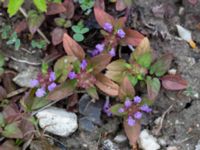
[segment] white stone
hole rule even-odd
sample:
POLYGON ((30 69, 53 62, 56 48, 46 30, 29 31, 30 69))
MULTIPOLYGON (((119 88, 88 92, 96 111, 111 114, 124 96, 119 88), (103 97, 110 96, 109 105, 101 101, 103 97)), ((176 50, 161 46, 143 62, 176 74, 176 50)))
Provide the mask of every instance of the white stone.
POLYGON ((157 139, 151 135, 149 134, 148 130, 144 130, 140 133, 139 140, 139 145, 141 149, 146 150, 158 150, 160 149, 160 145, 157 143, 157 139))
POLYGON ((173 68, 169 70, 168 73, 174 75, 177 73, 177 70, 173 68))
POLYGON ((40 127, 53 134, 65 137, 69 136, 71 133, 75 132, 78 127, 77 118, 76 114, 71 112, 68 112, 63 109, 54 107, 50 107, 37 113, 36 116, 39 120, 39 123, 40 127))
POLYGON ((126 141, 127 139, 127 138, 124 134, 120 134, 118 135, 114 138, 114 142, 118 143, 122 143, 126 141))
POLYGON ((173 146, 169 146, 171 147, 167 147, 167 150, 178 150, 177 147, 173 146))

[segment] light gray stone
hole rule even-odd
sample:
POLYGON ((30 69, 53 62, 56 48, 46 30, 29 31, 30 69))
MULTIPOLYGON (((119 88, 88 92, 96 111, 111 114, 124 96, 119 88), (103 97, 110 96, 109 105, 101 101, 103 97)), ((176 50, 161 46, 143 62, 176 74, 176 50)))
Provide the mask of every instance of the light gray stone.
POLYGON ((114 138, 114 142, 118 143, 119 144, 124 142, 127 141, 127 137, 123 134, 119 134, 114 138))
POLYGON ((69 136, 71 133, 75 132, 78 127, 77 118, 76 114, 71 112, 68 112, 63 109, 54 107, 50 107, 37 113, 36 116, 39 120, 39 123, 40 127, 53 134, 65 137, 69 136))
POLYGON ((109 139, 108 139, 104 141, 103 142, 103 150, 120 150, 118 146, 109 139))

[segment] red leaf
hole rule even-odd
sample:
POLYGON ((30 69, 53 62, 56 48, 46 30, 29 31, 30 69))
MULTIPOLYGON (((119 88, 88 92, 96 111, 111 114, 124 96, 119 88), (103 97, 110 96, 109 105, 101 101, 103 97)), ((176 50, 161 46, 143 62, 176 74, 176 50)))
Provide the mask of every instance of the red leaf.
POLYGON ((96 7, 94 8, 94 12, 96 20, 101 27, 103 28, 103 27, 106 22, 111 23, 114 27, 115 19, 113 18, 114 17, 110 15, 100 8, 96 7))
POLYGON ((73 0, 65 0, 63 3, 64 7, 66 8, 66 12, 64 13, 67 19, 71 19, 74 15, 75 8, 74 5, 73 0))
POLYGON ((186 89, 188 84, 186 80, 185 80, 179 75, 167 75, 161 78, 163 87, 168 90, 181 90, 186 89))
POLYGON ((52 38, 52 42, 54 46, 60 44, 63 40, 63 36, 65 32, 64 29, 60 28, 58 28, 58 27, 54 29, 51 34, 52 38))
POLYGON ((15 32, 19 33, 27 29, 28 28, 28 24, 27 24, 26 20, 22 20, 22 21, 18 23, 15 27, 15 32))
POLYGON ((120 84, 119 93, 120 100, 125 100, 126 97, 134 97, 135 93, 134 87, 132 85, 128 78, 129 77, 125 77, 123 80, 121 86, 120 84))
POLYGON ((81 60, 85 58, 85 53, 84 51, 79 44, 72 39, 67 33, 64 33, 63 40, 63 44, 65 51, 68 55, 74 56, 80 59, 81 60))
POLYGON ((123 123, 125 132, 129 140, 130 145, 135 145, 138 139, 140 134, 141 126, 140 122, 137 121, 135 125, 133 126, 129 126, 127 120, 128 119, 124 119, 124 122, 123 123))
POLYGON ((92 58, 91 57, 91 62, 90 63, 92 64, 93 68, 93 73, 96 74, 100 73, 103 69, 104 70, 111 60, 111 56, 107 54, 101 54, 96 56, 92 58))
POLYGON ((94 6, 95 7, 97 7, 103 10, 105 10, 105 4, 104 0, 96 0, 94 6))
POLYGON ((95 83, 98 88, 105 93, 111 96, 116 96, 118 95, 119 87, 118 85, 108 78, 102 74, 98 74, 97 76, 96 74, 96 79, 97 79, 96 83, 95 83))
POLYGON ((116 9, 117 11, 121 11, 125 9, 126 7, 125 2, 124 4, 124 0, 117 0, 116 5, 116 9))
POLYGON ((48 6, 47 13, 45 14, 49 15, 53 15, 62 13, 66 11, 66 8, 62 5, 64 4, 58 3, 49 3, 48 6))
POLYGON ((144 37, 142 34, 137 31, 130 29, 124 29, 124 30, 126 34, 125 38, 123 39, 125 42, 127 44, 135 46, 138 46, 143 39, 144 37))

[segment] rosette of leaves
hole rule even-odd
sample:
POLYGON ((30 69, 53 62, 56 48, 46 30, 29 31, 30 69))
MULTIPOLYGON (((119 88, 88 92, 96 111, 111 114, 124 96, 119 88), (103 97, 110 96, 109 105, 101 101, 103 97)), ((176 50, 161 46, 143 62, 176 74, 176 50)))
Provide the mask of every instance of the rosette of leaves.
POLYGON ((80 23, 79 21, 77 25, 73 25, 72 28, 72 29, 75 33, 73 36, 73 37, 76 41, 80 42, 84 40, 84 34, 88 32, 89 32, 89 28, 85 27, 84 26, 83 22, 81 20, 80 23))
POLYGON ((94 6, 95 1, 93 0, 78 0, 79 3, 82 10, 87 12, 85 13, 88 14, 92 11, 92 7, 94 6))
POLYGON ((59 77, 59 82, 61 83, 53 92, 49 93, 48 98, 50 100, 57 100, 62 99, 72 94, 77 90, 81 89, 85 89, 88 94, 95 99, 98 99, 97 87, 99 89, 106 94, 112 96, 117 96, 118 92, 119 86, 101 73, 105 68, 111 60, 111 56, 107 54, 102 54, 89 59, 90 58, 85 58, 85 53, 84 51, 79 44, 72 39, 69 35, 65 33, 63 37, 63 45, 65 50, 68 55, 63 57, 57 61, 54 67, 54 70, 59 77), (73 70, 76 73, 78 77, 74 79, 70 80, 72 79, 67 78, 68 73, 73 70), (85 70, 80 69, 80 64, 82 60, 86 60, 88 64, 85 70))

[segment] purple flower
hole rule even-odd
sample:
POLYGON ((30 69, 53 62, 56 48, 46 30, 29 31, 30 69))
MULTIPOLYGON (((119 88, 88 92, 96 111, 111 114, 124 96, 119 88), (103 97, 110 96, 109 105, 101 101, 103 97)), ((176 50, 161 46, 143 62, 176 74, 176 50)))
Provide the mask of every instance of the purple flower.
POLYGON ((125 112, 124 111, 124 108, 119 108, 118 112, 121 113, 125 112))
POLYGON ((30 86, 33 88, 39 85, 39 81, 36 79, 32 79, 30 82, 30 86))
POLYGON ((139 103, 142 101, 141 97, 137 96, 135 96, 134 99, 134 103, 138 104, 139 103))
POLYGON ((92 56, 95 56, 99 54, 99 51, 96 49, 95 48, 92 52, 92 56))
POLYGON ((95 47, 100 53, 104 50, 105 46, 105 44, 101 43, 103 44, 97 44, 95 47))
POLYGON ((48 90, 51 91, 53 91, 57 85, 54 81, 53 83, 52 83, 48 86, 48 90))
POLYGON ((112 114, 110 110, 109 111, 110 105, 109 99, 108 98, 104 104, 103 109, 103 111, 108 115, 106 116, 111 116, 112 114))
POLYGON ((117 35, 121 38, 124 38, 126 34, 123 30, 124 29, 120 29, 117 31, 117 35))
POLYGON ((107 22, 106 22, 103 27, 103 29, 109 32, 112 32, 113 28, 112 24, 111 24, 107 22))
POLYGON ((37 97, 43 97, 46 93, 44 88, 38 88, 35 94, 36 94, 37 97))
POLYGON ((55 72, 51 71, 50 74, 49 81, 51 82, 56 80, 56 77, 55 72))
POLYGON ((128 120, 128 125, 130 126, 134 126, 136 122, 131 116, 129 116, 127 122, 128 120))
POLYGON ((112 48, 109 52, 110 56, 112 56, 112 57, 116 56, 116 53, 114 48, 112 48))
POLYGON ((124 104, 126 108, 128 108, 132 105, 132 101, 131 100, 127 98, 128 99, 126 99, 124 104))
POLYGON ((80 66, 82 70, 86 69, 87 65, 87 61, 84 59, 83 59, 80 66))
POLYGON ((72 71, 70 72, 69 72, 68 76, 70 80, 71 78, 71 80, 76 78, 77 76, 77 74, 73 71, 72 71))
POLYGON ((139 119, 143 118, 142 117, 142 113, 138 111, 134 114, 134 118, 139 119))
POLYGON ((147 113, 151 112, 153 110, 146 104, 144 104, 144 105, 140 107, 140 111, 141 110, 147 113))

